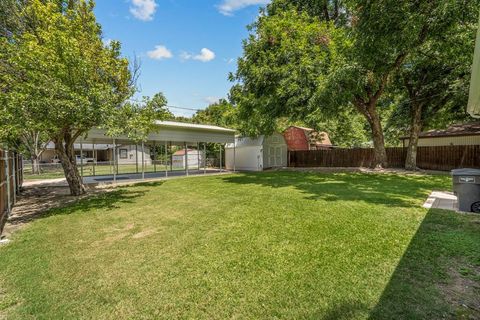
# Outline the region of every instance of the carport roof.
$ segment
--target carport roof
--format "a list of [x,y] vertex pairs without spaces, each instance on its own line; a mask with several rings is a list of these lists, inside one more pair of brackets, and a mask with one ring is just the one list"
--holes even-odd
[[231,129],[217,126],[201,124],[185,123],[181,122],[167,121],[156,121],[156,124],[161,127],[173,127],[187,129],[202,129],[215,131],[226,132],[230,132],[234,133],[236,131],[233,129]]
[[[169,121],[156,121],[157,130],[149,134],[146,143],[152,143],[156,142],[160,143],[171,142],[183,144],[185,142],[190,144],[203,143],[234,143],[235,130],[211,125],[197,124]],[[121,136],[111,137],[107,135],[105,130],[97,128],[93,128],[88,133],[86,137],[80,137],[75,143],[96,144],[111,144],[114,138],[118,144],[135,144],[136,142],[123,135]]]

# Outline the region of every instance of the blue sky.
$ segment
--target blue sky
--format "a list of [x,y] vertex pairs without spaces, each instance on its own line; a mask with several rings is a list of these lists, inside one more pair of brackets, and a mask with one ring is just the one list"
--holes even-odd
[[[105,40],[113,39],[121,41],[123,54],[130,58],[137,56],[141,62],[141,74],[138,82],[139,90],[137,97],[150,96],[158,92],[163,92],[167,98],[169,105],[186,108],[203,109],[211,102],[227,96],[231,83],[227,80],[228,73],[236,69],[236,59],[242,54],[242,41],[248,34],[246,26],[255,20],[260,6],[265,4],[269,0],[97,0],[95,13],[102,26]],[[170,109],[177,115],[190,115],[194,112],[178,109]]]

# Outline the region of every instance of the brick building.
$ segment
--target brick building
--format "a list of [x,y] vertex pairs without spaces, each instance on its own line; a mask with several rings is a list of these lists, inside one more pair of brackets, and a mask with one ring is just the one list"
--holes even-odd
[[328,133],[324,132],[318,132],[313,129],[297,126],[290,126],[285,130],[283,134],[288,147],[288,151],[312,150],[329,149],[333,147],[329,138]]

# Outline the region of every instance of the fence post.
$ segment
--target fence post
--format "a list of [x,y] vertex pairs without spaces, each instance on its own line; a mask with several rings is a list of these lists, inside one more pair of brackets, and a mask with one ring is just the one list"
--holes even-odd
[[17,165],[16,160],[17,154],[18,153],[14,152],[12,154],[12,169],[13,187],[13,203],[16,203],[17,185]]
[[11,210],[11,205],[10,184],[9,162],[9,156],[8,148],[5,148],[4,151],[5,171],[6,184],[7,194],[7,217],[9,217]]

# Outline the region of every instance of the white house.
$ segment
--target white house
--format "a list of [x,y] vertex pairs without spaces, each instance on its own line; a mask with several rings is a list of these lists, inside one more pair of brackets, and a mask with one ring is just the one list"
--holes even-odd
[[[448,146],[471,145],[480,145],[480,122],[471,122],[469,123],[464,123],[452,125],[446,129],[425,131],[420,133],[418,143],[418,147],[429,146]],[[409,143],[409,137],[400,137],[404,147],[407,147]]]
[[[118,151],[118,164],[136,164],[137,162],[141,164],[142,158],[146,165],[151,165],[152,161],[150,153],[150,148],[144,145],[143,156],[142,153],[142,149],[141,145],[117,145]],[[113,153],[113,148],[112,151]]]
[[273,135],[265,137],[266,136],[259,136],[258,138],[236,137],[235,143],[226,144],[225,149],[225,164],[227,170],[233,170],[235,165],[235,169],[241,171],[261,171],[270,168],[287,167],[287,145],[282,134],[274,133]]
[[[113,161],[113,144],[98,144],[84,143],[82,146],[78,143],[74,143],[74,149],[75,153],[78,157],[82,153],[84,158],[91,162],[93,161],[97,163],[108,162]],[[141,164],[142,158],[142,149],[140,145],[136,146],[136,145],[125,144],[123,145],[117,145],[118,161],[119,164],[135,164],[137,160]],[[55,147],[54,143],[50,142],[41,156],[40,161],[46,163],[57,162],[54,149]],[[149,146],[145,146],[143,153],[143,158],[146,165],[150,165],[152,162]]]
[[172,164],[173,168],[178,169],[185,169],[185,162],[188,157],[188,169],[198,169],[204,166],[205,157],[204,152],[199,150],[193,149],[187,149],[187,157],[185,155],[185,149],[181,149],[172,154]]

